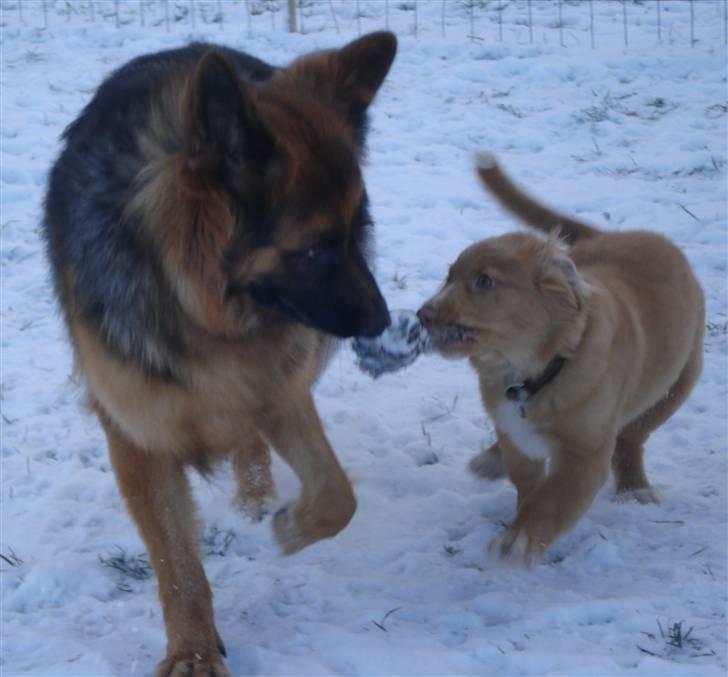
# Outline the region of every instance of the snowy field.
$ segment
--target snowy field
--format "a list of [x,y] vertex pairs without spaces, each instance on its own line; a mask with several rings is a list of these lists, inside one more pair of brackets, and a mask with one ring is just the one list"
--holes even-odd
[[[728,352],[726,181],[726,57],[723,1],[695,2],[692,47],[689,2],[663,0],[659,42],[655,2],[628,2],[628,47],[624,46],[623,4],[595,2],[596,49],[592,49],[588,5],[565,1],[560,32],[557,2],[533,2],[532,44],[524,0],[507,3],[499,16],[482,2],[447,0],[445,22],[439,2],[392,2],[387,21],[400,34],[400,54],[372,110],[367,179],[377,227],[377,277],[392,308],[415,308],[435,290],[458,251],[479,239],[518,227],[482,193],[471,166],[474,151],[491,148],[515,177],[544,200],[611,230],[652,228],[676,240],[693,263],[707,295],[706,365],[700,383],[683,409],[648,441],[647,470],[663,501],[660,505],[617,504],[606,486],[577,528],[552,548],[544,564],[530,571],[503,569],[487,559],[484,546],[514,514],[515,492],[507,481],[484,483],[468,475],[465,463],[494,436],[478,400],[475,377],[466,364],[424,357],[408,370],[373,381],[357,371],[350,348],[342,348],[315,392],[328,434],[358,493],[359,511],[343,534],[286,559],[278,555],[268,520],[252,524],[232,508],[233,483],[226,466],[209,483],[193,479],[201,509],[204,564],[215,594],[216,617],[234,675],[726,675],[727,358]],[[385,26],[382,0],[350,0],[304,2],[304,35],[284,33],[284,12],[246,15],[244,2],[222,2],[225,23],[210,23],[218,2],[198,2],[195,27],[182,2],[171,2],[168,31],[161,2],[147,2],[144,27],[135,2],[95,2],[54,2],[23,1],[21,24],[17,0],[2,0],[1,218],[2,426],[2,645],[0,673],[7,675],[148,675],[164,653],[165,641],[155,582],[148,574],[143,547],[117,492],[100,427],[82,410],[80,393],[70,378],[71,356],[51,292],[39,227],[46,174],[59,149],[58,138],[108,72],[136,55],[200,38],[220,41],[281,65],[304,51],[341,44],[362,32]],[[297,495],[296,479],[276,460],[279,502]]]

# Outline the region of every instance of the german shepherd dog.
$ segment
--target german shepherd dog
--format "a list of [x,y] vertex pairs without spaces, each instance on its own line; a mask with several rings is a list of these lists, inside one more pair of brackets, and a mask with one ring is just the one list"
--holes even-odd
[[271,490],[269,444],[292,466],[302,484],[300,499],[275,514],[273,524],[276,538],[287,555],[342,530],[357,507],[353,491],[326,438],[310,392],[337,337],[378,335],[390,322],[387,307],[366,262],[372,226],[361,171],[367,110],[395,58],[396,38],[386,31],[367,35],[340,49],[309,54],[280,69],[232,49],[203,44],[138,57],[111,75],[64,134],[65,146],[50,175],[44,225],[54,282],[90,404],[103,426],[118,484],[147,548],[157,576],[168,640],[167,655],[157,668],[157,675],[225,675],[224,649],[213,620],[212,596],[198,554],[193,503],[185,472],[187,465],[206,473],[216,460],[231,452],[243,505],[257,513]]

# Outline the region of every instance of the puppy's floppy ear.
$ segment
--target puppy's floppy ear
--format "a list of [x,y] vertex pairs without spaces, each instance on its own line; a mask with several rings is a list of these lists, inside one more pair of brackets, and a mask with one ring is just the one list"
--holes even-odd
[[580,311],[590,295],[591,290],[588,284],[584,281],[572,260],[568,255],[565,243],[560,239],[559,230],[555,229],[549,235],[548,239],[544,244],[542,263],[538,279],[538,288],[561,308],[577,312]]
[[201,59],[190,81],[185,105],[186,125],[186,151],[192,167],[202,167],[224,173],[226,178],[235,179],[245,165],[261,160],[270,150],[270,142],[267,132],[255,112],[252,97],[238,77],[233,67],[223,53],[217,50],[210,50]]
[[306,80],[312,84],[317,92],[330,100],[350,123],[357,127],[363,123],[363,115],[375,96],[390,68],[397,50],[397,39],[393,33],[386,31],[368,33],[338,50],[326,51],[305,56],[291,64],[288,70],[292,76]]

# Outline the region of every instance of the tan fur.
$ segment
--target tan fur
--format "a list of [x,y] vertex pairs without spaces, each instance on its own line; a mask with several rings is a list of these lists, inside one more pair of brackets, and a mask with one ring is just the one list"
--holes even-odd
[[[468,357],[479,377],[482,400],[496,428],[497,443],[471,460],[471,470],[484,477],[499,477],[505,469],[518,491],[518,511],[514,522],[489,548],[495,556],[527,564],[538,560],[550,544],[577,522],[607,478],[611,463],[619,496],[632,495],[643,502],[656,499],[643,470],[643,445],[651,433],[672,415],[686,399],[701,372],[704,317],[703,293],[683,254],[664,237],[647,231],[604,233],[573,220],[569,230],[573,246],[567,253],[555,238],[552,230],[548,242],[522,232],[484,240],[465,250],[451,268],[444,287],[420,312],[436,337],[454,324],[469,328],[465,342],[441,341],[440,348],[445,355]],[[552,212],[521,192],[494,163],[478,170],[486,186],[517,215]],[[567,359],[559,374],[524,404],[525,419],[505,396],[506,387],[538,376],[557,354]],[[495,282],[489,287],[479,288],[475,282],[484,274]],[[542,229],[547,230],[559,220],[548,218]]]
[[[276,513],[273,529],[284,554],[291,554],[318,540],[334,536],[347,525],[355,511],[356,501],[349,481],[329,445],[310,392],[332,351],[334,340],[302,324],[282,319],[275,311],[254,303],[249,294],[226,294],[232,282],[242,285],[262,274],[278,270],[284,252],[304,249],[325,235],[348,243],[348,229],[364,190],[358,165],[346,167],[351,180],[305,217],[285,214],[266,246],[245,241],[250,233],[236,231],[228,197],[211,170],[217,160],[199,151],[195,128],[196,79],[210,59],[220,59],[213,50],[191,76],[172,75],[153,102],[148,124],[136,133],[147,164],[137,177],[124,216],[142,228],[161,260],[164,274],[182,311],[178,337],[183,349],[169,375],[154,375],[110,352],[97,328],[82,318],[69,300],[66,311],[79,374],[85,383],[91,408],[97,413],[105,431],[118,484],[147,547],[158,581],[168,640],[167,656],[157,668],[158,677],[186,675],[225,677],[224,649],[214,624],[211,593],[198,553],[195,510],[184,468],[190,465],[206,473],[216,460],[231,454],[238,485],[237,503],[254,518],[260,518],[274,491],[269,446],[275,448],[302,481],[300,499]],[[356,157],[354,131],[340,115],[300,82],[302,69],[325,82],[340,75],[329,72],[337,63],[335,57],[314,54],[247,92],[246,99],[286,157],[288,171],[279,174],[274,165],[265,176],[242,175],[240,191],[256,191],[264,181],[267,189],[296,206],[289,194],[301,180],[304,193],[317,182],[326,184],[326,174],[315,175],[317,163],[329,162],[327,168]],[[64,280],[68,299],[74,299],[76,279],[70,271]],[[162,364],[149,346],[148,365]],[[234,237],[236,258],[228,255]],[[393,57],[393,35],[386,68]]]

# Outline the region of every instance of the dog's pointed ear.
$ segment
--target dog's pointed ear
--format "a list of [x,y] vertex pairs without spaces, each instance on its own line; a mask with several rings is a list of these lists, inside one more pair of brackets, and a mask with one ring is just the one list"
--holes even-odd
[[235,179],[245,166],[261,159],[269,149],[267,133],[257,115],[251,96],[226,57],[218,50],[210,50],[201,59],[190,81],[186,103],[186,152],[192,167],[203,167],[224,173],[228,179]]
[[349,123],[358,129],[363,123],[363,115],[371,103],[389,71],[397,51],[397,40],[395,35],[388,31],[379,31],[362,36],[340,49],[316,53],[303,57],[292,64],[287,71],[294,77],[306,80],[312,84],[317,92],[330,100]]
[[583,307],[590,294],[590,287],[583,279],[571,258],[568,255],[565,243],[560,239],[559,230],[555,229],[544,244],[542,263],[539,273],[538,285],[542,292],[555,302],[559,307],[576,312],[580,311]]

